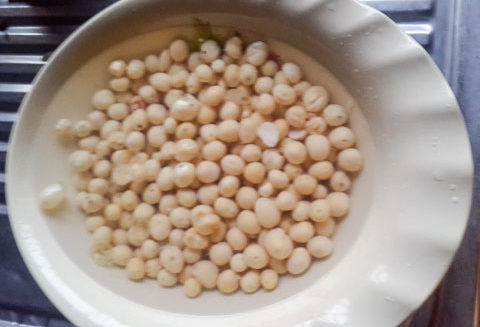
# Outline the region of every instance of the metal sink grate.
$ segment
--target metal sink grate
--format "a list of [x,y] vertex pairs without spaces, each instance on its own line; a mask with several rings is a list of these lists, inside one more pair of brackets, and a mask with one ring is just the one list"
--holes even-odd
[[[16,247],[8,221],[4,192],[5,176],[5,161],[11,127],[16,118],[16,112],[23,97],[30,89],[30,83],[49,55],[81,23],[116,0],[87,0],[81,1],[67,0],[63,1],[47,0],[26,1],[0,0],[0,247],[2,251],[0,261],[0,327],[26,326],[63,327],[71,326],[45,297],[28,272]],[[480,71],[480,60],[477,54],[480,44],[480,23],[476,20],[480,15],[480,1],[442,0],[363,0],[368,4],[384,12],[398,23],[400,27],[428,50],[453,87],[461,103],[471,136],[478,134],[478,105],[474,96],[480,94],[480,76],[473,74]],[[441,327],[453,327],[474,326],[476,271],[476,262],[478,231],[476,218],[479,212],[476,204],[472,210],[469,231],[455,262],[445,280],[435,293],[404,325],[412,327],[434,326]],[[478,159],[477,142],[474,142],[474,156]]]

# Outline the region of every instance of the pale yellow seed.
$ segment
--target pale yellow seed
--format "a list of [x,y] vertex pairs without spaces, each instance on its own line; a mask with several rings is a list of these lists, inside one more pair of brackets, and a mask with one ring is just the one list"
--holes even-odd
[[143,260],[135,257],[132,257],[128,262],[126,266],[127,277],[133,280],[140,280],[144,278],[145,274],[145,265]]
[[263,227],[267,228],[271,228],[276,226],[279,224],[281,216],[280,212],[275,203],[272,199],[266,198],[259,198],[255,204],[255,213],[258,219],[258,221]]
[[331,176],[330,181],[330,185],[333,191],[342,192],[348,191],[350,189],[351,185],[351,181],[347,174],[345,172],[341,171],[337,171]]
[[363,167],[363,157],[359,150],[351,148],[350,149],[346,149],[342,151],[338,154],[337,160],[339,167],[349,172],[356,172],[362,169]]
[[241,149],[240,154],[241,158],[245,160],[247,162],[259,161],[260,160],[262,155],[262,151],[261,148],[254,144],[247,144]]
[[218,164],[212,161],[202,161],[197,165],[196,170],[196,175],[199,180],[204,183],[211,183],[217,181],[220,176],[221,170],[220,172],[220,168]]
[[174,169],[173,174],[173,179],[176,186],[181,187],[186,187],[190,185],[194,182],[195,176],[195,167],[193,164],[186,162],[182,162],[184,163],[177,164]]
[[290,238],[282,228],[274,228],[266,233],[264,237],[264,244],[265,248],[270,256],[278,260],[282,260],[287,258],[291,253],[293,249],[293,243]]
[[304,174],[295,178],[294,183],[295,190],[300,194],[304,195],[308,195],[312,194],[315,190],[318,184],[317,180],[313,177],[309,175]]
[[309,155],[313,160],[318,161],[324,160],[328,157],[330,150],[330,143],[326,136],[315,134],[314,135],[310,135],[306,138],[305,143]]
[[251,183],[255,184],[259,184],[263,182],[265,177],[266,170],[264,165],[262,163],[256,162],[251,162],[245,166],[243,173],[244,178]]
[[224,176],[220,181],[218,185],[219,187],[219,192],[221,196],[226,197],[232,197],[237,193],[240,183],[239,179],[237,177],[233,176]]
[[332,176],[335,171],[335,169],[332,163],[328,161],[321,161],[315,163],[310,166],[308,170],[308,174],[314,177],[318,180],[321,181],[328,180]]
[[235,200],[240,209],[246,209],[250,210],[254,208],[255,203],[258,198],[258,194],[255,188],[247,186],[242,186],[238,191],[235,196]]
[[226,224],[222,222],[216,227],[216,228],[214,232],[208,236],[209,241],[213,243],[216,243],[221,241],[224,240],[226,234],[227,228]]
[[332,146],[336,148],[341,150],[346,149],[351,147],[355,144],[356,140],[355,136],[353,132],[350,128],[342,126],[341,126],[334,129],[329,133],[328,138]]
[[260,276],[258,272],[254,271],[248,271],[247,273],[243,275],[240,281],[240,286],[242,290],[243,291],[248,294],[256,292],[259,288],[261,284],[260,281]]
[[313,225],[310,222],[304,221],[292,225],[289,229],[288,233],[291,239],[296,242],[299,243],[305,243],[309,241],[314,236],[315,232]]
[[299,275],[305,272],[310,267],[311,263],[311,258],[309,252],[305,248],[301,247],[296,247],[293,251],[291,255],[287,261],[287,269],[290,274],[295,275]]
[[305,110],[302,106],[296,105],[287,109],[285,113],[285,118],[288,123],[293,127],[298,128],[303,128],[306,122],[307,114]]
[[209,244],[209,240],[205,236],[198,234],[194,228],[189,228],[191,229],[186,230],[183,239],[183,243],[187,246],[193,249],[200,250],[206,249],[207,248]]
[[230,261],[230,268],[235,272],[239,273],[243,272],[248,269],[244,259],[243,253],[237,253],[233,255]]
[[333,249],[333,244],[331,240],[327,237],[323,236],[317,236],[308,241],[307,247],[309,254],[315,258],[320,258],[318,259],[324,258],[328,256],[332,253]]
[[332,237],[335,231],[336,224],[334,220],[335,219],[330,218],[326,220],[325,221],[316,223],[315,226],[316,230],[316,234],[319,235],[328,237]]
[[229,143],[235,142],[238,141],[239,137],[239,133],[240,125],[236,120],[225,120],[218,124],[218,132],[217,136],[219,140]]
[[326,89],[321,86],[312,86],[307,89],[303,95],[303,102],[308,112],[320,112],[328,103],[329,99],[329,95]]
[[220,197],[215,200],[214,205],[215,212],[219,215],[224,218],[235,218],[238,213],[238,208],[235,202],[232,200],[228,198],[222,197]]
[[307,158],[307,149],[304,144],[297,141],[292,141],[288,143],[287,143],[283,149],[283,153],[288,162],[292,163],[293,164],[300,164],[304,162]]
[[258,234],[261,230],[262,226],[260,224],[259,220],[254,212],[249,210],[243,210],[238,214],[237,221],[237,225],[240,230],[249,235],[254,235]]
[[289,184],[289,180],[288,176],[284,171],[277,169],[273,169],[268,172],[268,181],[271,183],[273,187],[280,190],[281,189],[285,189]]
[[222,142],[216,140],[206,144],[202,149],[202,156],[205,160],[216,161],[217,161],[225,157],[227,150],[227,146]]
[[325,121],[322,117],[315,116],[311,118],[306,122],[305,126],[305,130],[310,134],[321,134],[325,132],[327,128],[327,125]]
[[236,251],[240,251],[244,249],[247,245],[248,243],[248,239],[246,235],[238,228],[237,227],[233,227],[228,230],[226,234],[226,239],[231,248]]
[[223,157],[220,164],[223,171],[228,175],[232,175],[236,176],[241,174],[246,170],[244,160],[239,156],[231,154],[230,154]]
[[332,104],[330,105],[329,105],[324,109],[322,113],[323,117],[329,126],[339,126],[345,124],[348,120],[348,115],[344,107],[340,105],[336,104]]
[[283,140],[289,133],[289,126],[286,120],[284,119],[276,119],[274,122],[274,123],[277,128],[279,132],[279,140]]
[[185,122],[178,125],[175,130],[175,137],[177,140],[186,139],[193,139],[196,137],[197,133],[197,128],[194,123],[189,122]]
[[308,219],[309,219],[310,202],[308,201],[301,201],[297,202],[295,207],[293,211],[292,212],[292,218],[296,221],[304,221]]
[[197,121],[201,124],[209,124],[214,122],[217,116],[217,113],[214,109],[209,106],[203,105],[200,109],[197,115]]
[[334,192],[327,195],[326,201],[327,200],[328,201],[330,208],[330,212],[333,217],[341,217],[347,214],[350,208],[350,203],[348,195],[342,192]]
[[277,196],[275,200],[275,202],[278,208],[282,211],[290,211],[294,209],[296,205],[297,201],[295,195],[288,191],[281,191]]
[[252,243],[246,247],[243,253],[244,255],[245,262],[247,266],[253,269],[260,269],[264,267],[268,264],[268,255],[264,248],[260,245],[255,243]]
[[278,273],[272,269],[266,269],[261,272],[260,277],[261,285],[265,291],[271,291],[275,289],[278,285],[279,279]]
[[198,297],[201,293],[202,287],[200,283],[197,279],[193,278],[189,278],[185,280],[184,285],[184,292],[187,297],[192,298]]
[[228,243],[226,242],[220,242],[213,245],[209,248],[208,254],[211,261],[218,266],[222,266],[228,264],[233,253],[232,249]]
[[322,222],[328,219],[329,219],[331,214],[333,215],[332,209],[330,203],[330,201],[326,199],[319,199],[312,202],[309,209],[309,218],[316,222]]
[[233,271],[229,269],[223,271],[218,275],[218,279],[217,280],[216,285],[219,291],[225,294],[230,294],[234,292],[238,289],[239,285],[239,276]]

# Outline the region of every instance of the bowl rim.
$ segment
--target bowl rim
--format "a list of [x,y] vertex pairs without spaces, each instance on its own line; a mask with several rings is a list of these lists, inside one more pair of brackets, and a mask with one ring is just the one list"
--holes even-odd
[[[73,322],[80,326],[126,326],[115,318],[109,315],[91,308],[80,309],[76,306],[85,306],[86,303],[76,296],[70,288],[49,268],[39,269],[39,266],[46,264],[41,260],[46,260],[41,253],[31,253],[33,243],[37,242],[33,231],[20,222],[10,204],[14,201],[10,196],[13,192],[14,185],[9,173],[14,165],[14,159],[17,149],[12,149],[7,153],[6,170],[6,196],[10,222],[17,246],[31,274],[50,300]],[[19,134],[18,127],[19,123],[26,114],[37,85],[47,71],[53,70],[53,65],[65,50],[69,48],[85,32],[93,30],[100,21],[120,9],[133,6],[131,0],[120,0],[100,12],[90,19],[73,33],[53,52],[48,61],[36,76],[32,84],[32,89],[24,98],[18,111],[18,119],[12,129],[9,144],[15,144]],[[411,38],[400,30],[387,16],[364,4],[351,0],[341,0],[360,12],[376,17],[385,21],[385,26],[392,30],[405,36],[405,43],[417,49],[421,49],[432,73],[441,76],[440,71],[426,51],[422,48]],[[249,321],[261,321],[269,326],[276,326],[277,319],[265,320],[262,316],[273,314],[277,311],[272,308],[263,308],[257,312],[228,316],[217,316],[204,321],[210,325],[221,326],[227,323],[240,326]],[[432,287],[428,292],[406,304],[399,301],[399,305],[407,305],[407,309],[396,315],[392,324],[399,323],[410,313],[423,302],[434,289]],[[165,324],[170,326],[186,326],[194,323],[198,324],[198,317],[185,315],[170,314],[168,317],[164,317]],[[454,255],[458,249],[467,225],[468,216],[457,222],[456,228],[460,228],[462,236],[452,241],[449,245],[446,256],[448,263],[452,262]],[[470,184],[470,193],[466,194],[467,201],[461,204],[470,209],[472,195],[473,161],[469,143],[469,151],[468,166],[463,173]],[[349,325],[348,321],[330,321],[316,317],[312,320],[322,326],[339,325]],[[299,306],[313,299],[306,294],[302,294],[302,297],[296,297]],[[453,93],[451,92],[444,97],[455,104],[454,109],[461,113]],[[449,265],[445,265],[438,276],[435,286],[446,272]],[[317,2],[326,3],[334,2],[331,0],[313,0]],[[303,311],[299,309],[297,314],[308,314],[308,311]],[[441,77],[445,86],[449,89],[447,82]],[[146,312],[152,313],[155,311],[144,308]],[[370,322],[374,323],[376,317],[372,317]],[[56,277],[52,278],[52,272]],[[153,0],[142,0],[148,2]],[[161,0],[166,2],[171,0]]]

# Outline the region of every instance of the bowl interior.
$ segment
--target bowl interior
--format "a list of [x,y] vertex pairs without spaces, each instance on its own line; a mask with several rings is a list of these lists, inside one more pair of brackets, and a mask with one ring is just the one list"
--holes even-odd
[[[338,262],[354,243],[367,216],[371,200],[372,183],[371,178],[372,164],[368,158],[372,157],[373,148],[366,121],[353,99],[337,79],[320,63],[291,46],[273,39],[267,35],[258,35],[242,30],[248,40],[267,39],[273,51],[286,61],[291,60],[299,63],[310,82],[326,86],[332,96],[332,102],[341,104],[348,108],[352,116],[351,124],[358,136],[360,147],[367,159],[366,168],[356,180],[352,195],[352,213],[340,223],[335,238],[335,254],[327,260],[315,263],[307,274],[299,278],[282,277],[279,289],[274,292],[260,292],[254,295],[256,301],[249,301],[250,295],[245,295],[240,292],[227,297],[217,292],[207,291],[200,298],[193,300],[185,298],[181,287],[167,289],[159,287],[152,280],[136,283],[127,280],[123,269],[101,267],[94,264],[89,254],[90,236],[85,229],[83,215],[71,205],[66,211],[60,213],[54,218],[43,215],[51,234],[73,262],[101,285],[130,300],[152,307],[180,313],[209,314],[223,314],[251,310],[280,300],[303,290],[320,278]],[[68,164],[68,154],[74,147],[56,142],[53,127],[57,119],[64,116],[75,120],[82,119],[91,110],[90,99],[94,91],[108,86],[108,74],[105,69],[110,61],[119,58],[142,58],[150,53],[158,53],[175,37],[190,37],[194,27],[188,26],[168,28],[130,38],[106,49],[88,60],[74,71],[72,75],[59,87],[48,104],[36,131],[34,141],[35,157],[39,159],[36,163],[34,186],[29,196],[35,197],[45,185],[54,182],[60,182],[67,186],[70,200],[75,196]],[[53,161],[55,169],[50,170]]]
[[[439,281],[459,244],[466,224],[470,202],[472,167],[468,138],[458,106],[447,84],[423,49],[413,42],[382,15],[351,0],[248,1],[198,0],[137,0],[121,1],[105,14],[91,21],[53,57],[52,63],[41,75],[22,107],[19,121],[14,129],[7,167],[7,191],[11,220],[16,239],[31,271],[55,304],[80,326],[192,326],[204,321],[211,326],[288,326],[315,321],[324,326],[346,325],[355,322],[355,326],[396,325],[424,300]],[[82,215],[71,206],[55,217],[46,217],[37,207],[38,192],[47,185],[58,181],[71,186],[67,157],[70,149],[57,144],[53,127],[56,120],[62,117],[81,119],[90,109],[90,97],[94,91],[107,85],[106,65],[110,60],[158,53],[173,37],[190,34],[193,17],[239,32],[251,39],[268,40],[283,59],[299,62],[310,81],[327,86],[335,103],[344,104],[352,113],[351,124],[358,137],[358,145],[366,159],[365,168],[353,185],[351,214],[341,222],[334,238],[335,252],[328,260],[315,263],[305,275],[299,278],[282,278],[279,289],[270,293],[259,292],[254,295],[237,294],[227,297],[215,292],[206,292],[199,299],[187,300],[180,288],[163,289],[150,282],[134,283],[127,280],[122,270],[99,267],[92,262],[89,253],[89,236],[85,230]],[[198,320],[198,315],[214,315],[209,320]],[[69,195],[73,198],[73,187],[69,186]]]

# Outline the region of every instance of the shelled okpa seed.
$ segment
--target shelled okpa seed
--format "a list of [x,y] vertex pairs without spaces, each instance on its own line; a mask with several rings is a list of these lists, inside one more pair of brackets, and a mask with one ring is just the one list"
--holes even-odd
[[[324,259],[332,253],[336,219],[349,213],[349,195],[353,174],[363,167],[363,157],[355,147],[355,135],[348,126],[349,114],[342,105],[330,104],[327,89],[304,80],[301,69],[294,62],[280,63],[270,59],[269,46],[259,40],[245,46],[239,37],[231,37],[222,48],[214,41],[206,40],[197,52],[190,52],[186,41],[180,39],[172,41],[168,48],[142,59],[115,60],[107,67],[111,77],[108,88],[97,91],[92,98],[93,109],[85,119],[74,123],[67,119],[60,119],[55,128],[60,137],[76,137],[78,149],[70,155],[69,161],[74,174],[74,185],[79,192],[76,199],[79,208],[86,216],[85,223],[92,236],[92,254],[97,263],[124,267],[130,280],[153,278],[164,288],[182,284],[187,297],[198,297],[204,289],[216,289],[226,294],[241,290],[250,294],[261,288],[268,291],[277,288],[280,274],[301,275],[307,271],[313,259]],[[41,194],[41,207],[52,211],[63,202],[62,185],[52,185]]]

